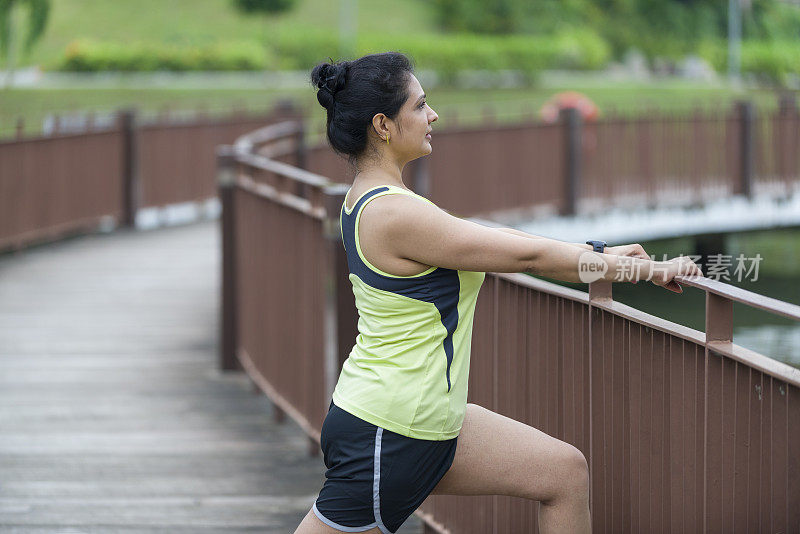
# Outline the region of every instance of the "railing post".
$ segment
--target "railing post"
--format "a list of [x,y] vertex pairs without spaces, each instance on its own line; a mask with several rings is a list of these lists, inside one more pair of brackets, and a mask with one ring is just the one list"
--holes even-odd
[[798,165],[800,153],[797,149],[800,130],[798,122],[798,110],[794,93],[790,91],[780,93],[778,105],[778,114],[772,119],[777,122],[773,131],[778,131],[778,138],[772,141],[776,151],[777,173],[786,187],[791,185],[799,169]]
[[325,275],[324,345],[324,369],[325,399],[324,411],[327,410],[340,370],[340,338],[342,321],[346,319],[346,314],[340,313],[340,294],[343,290],[341,279],[347,275],[342,269],[342,258],[344,252],[341,240],[341,232],[339,222],[339,213],[349,187],[345,184],[334,184],[324,188],[324,201],[326,216],[324,222],[324,229],[326,244],[326,250],[324,271]]
[[741,194],[747,198],[752,198],[752,186],[754,171],[754,131],[755,109],[751,101],[740,101],[736,103],[737,114],[740,122],[740,158],[739,162],[740,170],[740,186]]
[[779,114],[784,115],[798,112],[797,111],[797,106],[796,99],[794,93],[789,91],[785,91],[780,94],[778,100]]
[[296,147],[295,154],[297,167],[304,170],[307,170],[307,154],[306,131],[306,127],[305,120],[301,117],[297,118],[298,127],[298,131],[296,135]]
[[733,301],[725,297],[706,291],[706,316],[705,321],[706,343],[717,341],[718,342],[732,342],[733,338]]
[[612,281],[598,280],[589,284],[589,296],[590,302],[607,302],[612,300]]
[[235,177],[235,153],[233,147],[226,145],[217,147],[217,173],[219,197],[221,205],[221,255],[222,260],[221,301],[219,360],[220,370],[243,370],[236,354],[238,347],[238,306],[236,276],[237,268],[237,261],[235,219],[235,190],[236,186]]
[[134,228],[140,197],[140,189],[138,171],[138,152],[135,109],[127,109],[120,112],[120,121],[122,145],[122,176],[123,214],[122,227]]
[[564,164],[564,203],[562,211],[562,215],[575,215],[577,211],[577,194],[580,186],[582,150],[582,129],[581,118],[578,110],[574,108],[565,108],[560,110],[560,121],[564,127],[564,135],[563,139],[565,159]]

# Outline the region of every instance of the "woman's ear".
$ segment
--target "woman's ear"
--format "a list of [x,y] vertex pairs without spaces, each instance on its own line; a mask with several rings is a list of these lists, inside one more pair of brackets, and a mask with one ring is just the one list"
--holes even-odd
[[379,139],[384,140],[386,139],[387,135],[390,135],[388,125],[389,120],[383,113],[379,113],[374,116],[372,120],[373,128],[375,132]]

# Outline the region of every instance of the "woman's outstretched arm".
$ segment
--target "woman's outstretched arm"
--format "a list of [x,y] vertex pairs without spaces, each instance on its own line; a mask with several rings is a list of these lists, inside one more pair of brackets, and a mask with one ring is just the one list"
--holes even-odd
[[[533,239],[543,239],[545,236],[539,236],[534,234],[530,234],[516,229],[508,228],[495,228],[499,231],[505,232],[510,234]],[[593,250],[593,247],[587,244],[583,243],[568,243],[569,244],[587,250]]]
[[565,242],[542,237],[531,239],[455,217],[428,203],[406,195],[387,195],[369,203],[363,210],[361,223],[378,235],[396,257],[409,259],[428,265],[461,270],[492,272],[526,272],[570,282],[586,282],[582,266],[594,262],[594,280],[621,281],[653,280],[657,285],[664,285],[677,275],[699,274],[699,268],[687,258],[658,262],[636,257],[592,252]]

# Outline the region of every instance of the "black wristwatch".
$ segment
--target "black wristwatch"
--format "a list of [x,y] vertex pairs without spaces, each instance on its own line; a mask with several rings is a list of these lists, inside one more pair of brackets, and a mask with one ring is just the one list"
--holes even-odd
[[590,240],[585,243],[593,246],[593,251],[603,253],[605,248],[607,244],[605,241],[597,240]]

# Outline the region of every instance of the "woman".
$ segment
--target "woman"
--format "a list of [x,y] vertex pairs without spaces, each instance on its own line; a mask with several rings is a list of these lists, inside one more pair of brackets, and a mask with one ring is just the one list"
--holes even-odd
[[494,229],[454,217],[408,189],[400,176],[407,162],[431,153],[431,126],[437,119],[407,57],[398,53],[372,54],[349,62],[317,64],[310,75],[320,103],[327,111],[327,137],[333,148],[355,166],[356,176],[341,208],[340,223],[359,317],[357,342],[343,366],[321,434],[327,480],[313,506],[299,526],[296,533],[395,532],[429,494],[480,495],[509,495],[539,501],[540,532],[590,532],[589,477],[586,459],[579,449],[529,426],[466,401],[473,313],[485,272],[529,272],[567,281],[579,281],[578,264],[589,256],[606,264],[605,280],[649,280],[678,292],[676,274],[698,274],[697,266],[685,259],[652,263],[639,244],[611,248],[604,254],[591,252],[592,246],[550,240],[510,229]]

